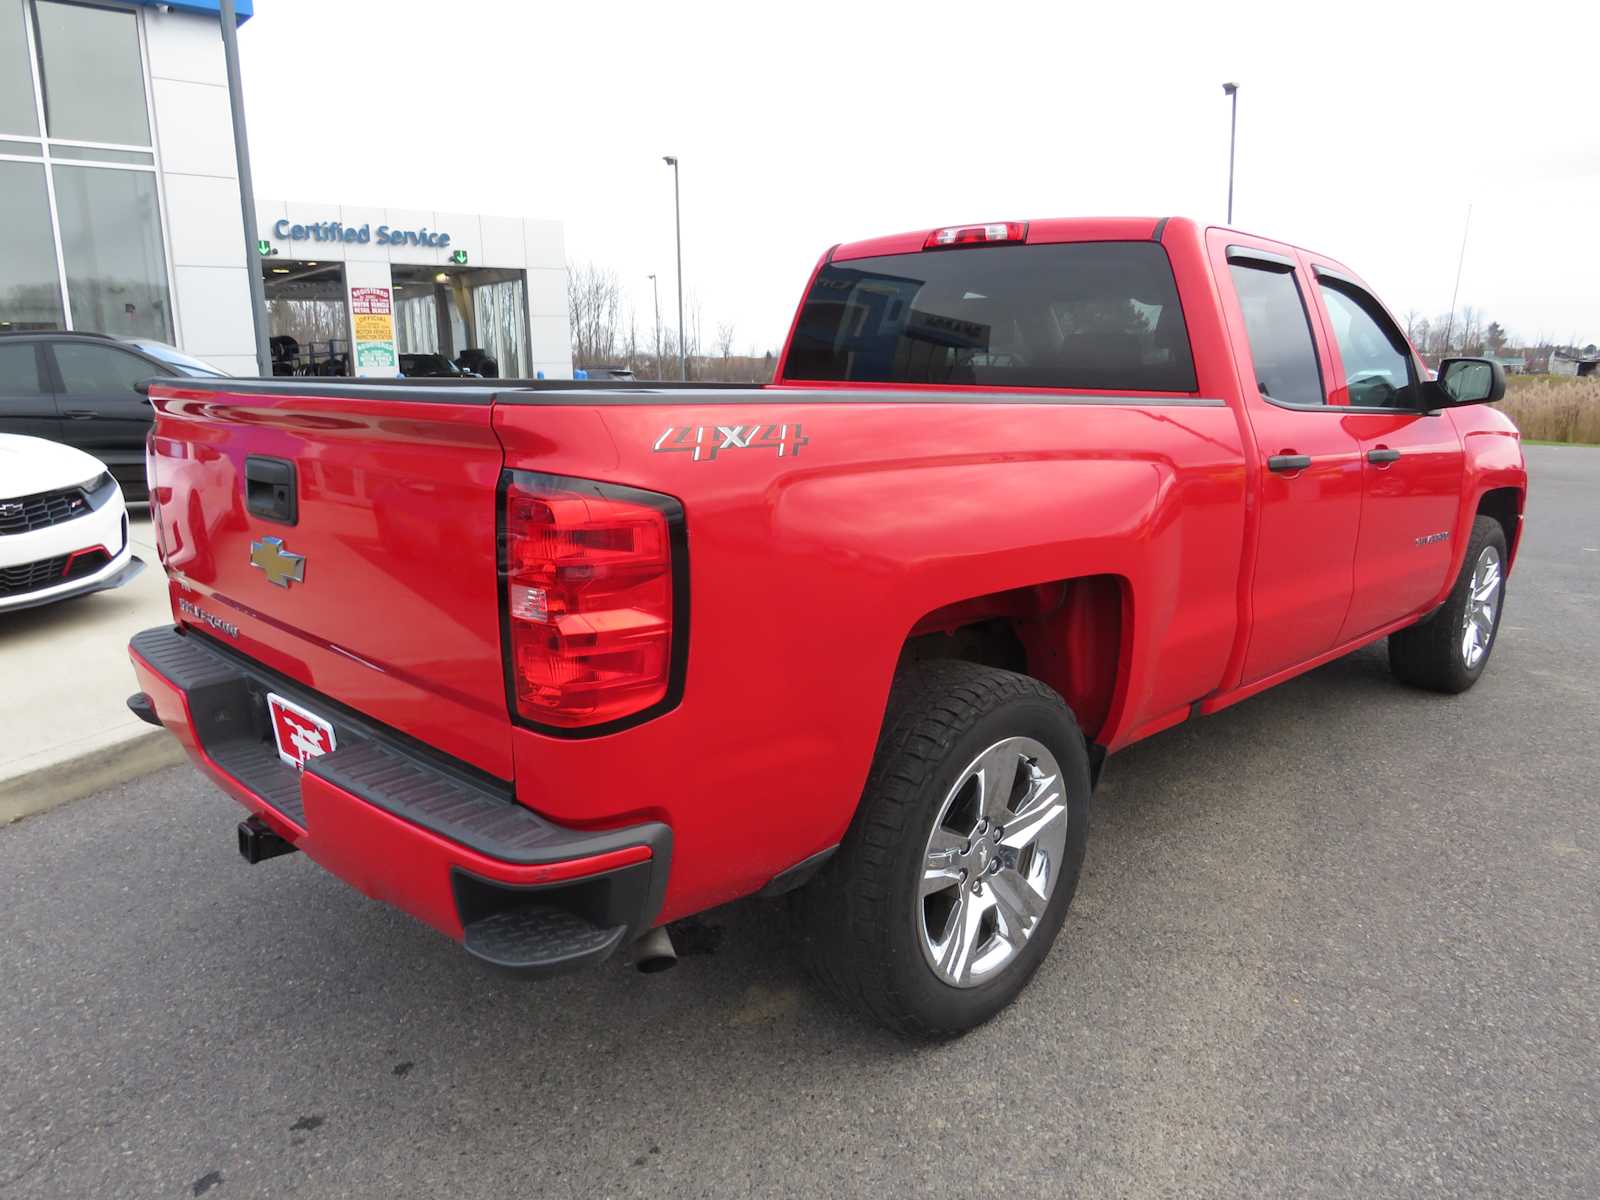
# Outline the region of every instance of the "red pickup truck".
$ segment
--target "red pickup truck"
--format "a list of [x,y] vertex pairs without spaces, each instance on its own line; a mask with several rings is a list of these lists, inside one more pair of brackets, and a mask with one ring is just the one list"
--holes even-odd
[[250,811],[238,839],[250,862],[297,848],[366,893],[403,908],[489,963],[536,976],[599,961],[628,946],[643,967],[670,960],[667,923],[744,896],[795,893],[804,952],[826,984],[879,1020],[908,1034],[950,1034],[987,1019],[1019,993],[1058,934],[1084,861],[1087,800],[1107,754],[1383,638],[1402,682],[1451,693],[1472,686],[1489,660],[1521,526],[1527,476],[1515,427],[1492,407],[1505,382],[1489,360],[1451,359],[1430,379],[1390,314],[1351,270],[1322,254],[1176,218],[1001,222],[901,234],[831,248],[814,268],[772,385],[156,380],[148,465],[156,532],[176,622],[134,638],[135,711],[176,734],[198,766]]

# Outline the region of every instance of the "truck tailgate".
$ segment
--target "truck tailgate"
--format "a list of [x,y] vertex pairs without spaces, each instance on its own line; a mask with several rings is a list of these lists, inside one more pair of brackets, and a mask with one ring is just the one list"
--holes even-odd
[[[170,380],[150,386],[157,417],[149,462],[154,520],[179,622],[376,720],[504,780],[513,774],[501,644],[496,566],[497,489],[503,453],[491,425],[491,389],[371,389],[347,385],[320,388],[308,379],[304,395],[238,385],[190,389]],[[273,489],[290,473],[292,514]]]

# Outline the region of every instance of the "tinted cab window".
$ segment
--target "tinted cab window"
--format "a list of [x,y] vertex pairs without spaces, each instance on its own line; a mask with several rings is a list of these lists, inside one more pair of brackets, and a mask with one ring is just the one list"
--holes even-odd
[[1190,345],[1166,251],[1154,243],[1117,242],[967,247],[848,260],[824,265],[804,300],[783,375],[786,380],[1176,392],[1192,392],[1197,386]]
[[1232,263],[1229,268],[1243,315],[1258,388],[1262,395],[1278,403],[1296,406],[1318,406],[1326,402],[1308,314],[1292,270],[1278,270],[1241,263]]

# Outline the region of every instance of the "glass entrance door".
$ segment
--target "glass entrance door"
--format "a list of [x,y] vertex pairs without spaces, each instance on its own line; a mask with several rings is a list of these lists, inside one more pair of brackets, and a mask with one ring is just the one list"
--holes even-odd
[[280,261],[272,257],[262,262],[274,376],[350,376],[350,317],[344,265],[312,261]]
[[391,269],[394,284],[401,371],[408,376],[449,376],[467,373],[483,377],[526,378],[531,368],[525,271],[506,269],[394,265]]

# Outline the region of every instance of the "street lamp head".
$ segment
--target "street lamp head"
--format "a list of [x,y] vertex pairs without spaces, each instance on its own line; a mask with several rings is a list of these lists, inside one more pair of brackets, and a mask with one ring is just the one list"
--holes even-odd
[[663,156],[663,162],[669,165],[676,166],[678,162],[677,158],[674,156]]
[[647,275],[647,278],[653,282],[656,280],[657,276],[653,273]]
[[1237,82],[1227,82],[1222,85],[1225,95],[1232,96],[1236,94],[1239,86]]

